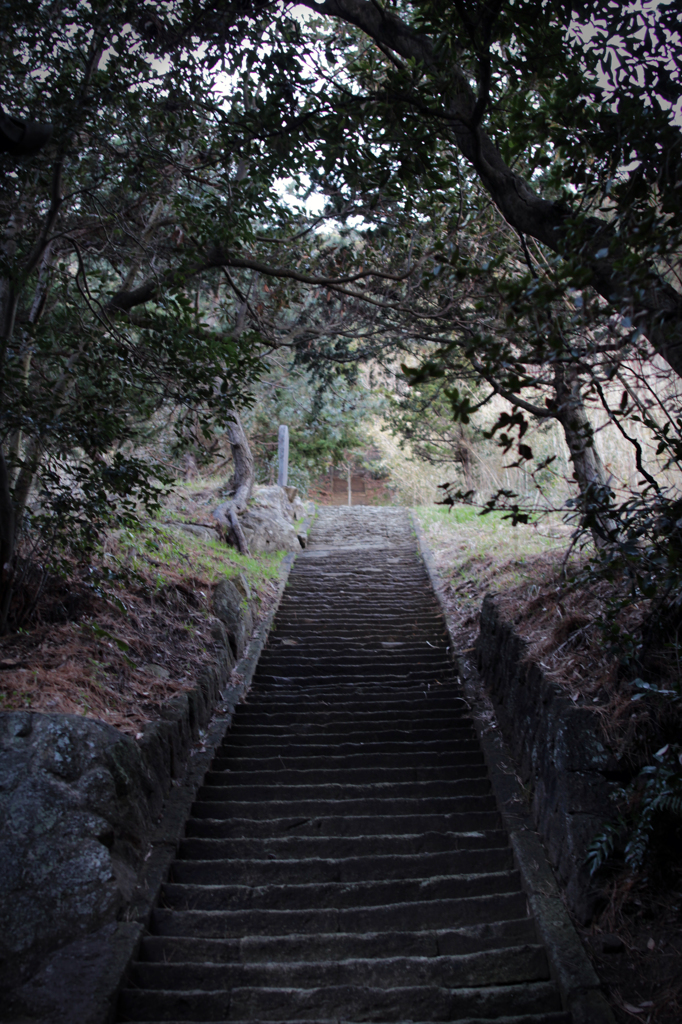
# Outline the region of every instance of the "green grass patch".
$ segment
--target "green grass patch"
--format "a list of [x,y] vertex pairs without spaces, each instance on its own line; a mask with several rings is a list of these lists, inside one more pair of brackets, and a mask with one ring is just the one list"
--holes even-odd
[[218,540],[212,541],[186,534],[171,525],[149,522],[137,530],[127,529],[118,531],[113,539],[112,550],[106,557],[110,565],[112,560],[130,572],[143,576],[158,589],[170,583],[179,583],[199,580],[211,584],[222,578],[229,578],[242,573],[254,590],[259,591],[269,582],[277,579],[284,552],[250,555],[243,555]]
[[572,531],[556,514],[539,517],[534,523],[514,526],[497,511],[481,517],[476,509],[466,506],[454,506],[450,512],[447,507],[422,506],[414,509],[423,527],[440,572],[457,594],[460,607],[479,607],[484,593],[489,590],[501,591],[534,582],[538,571],[538,557],[562,555],[568,548]]
[[504,512],[495,511],[482,515],[477,508],[465,505],[458,506],[422,505],[414,509],[424,527],[437,523],[450,524],[466,524],[473,523],[482,529],[493,529],[496,524],[507,522],[503,519]]

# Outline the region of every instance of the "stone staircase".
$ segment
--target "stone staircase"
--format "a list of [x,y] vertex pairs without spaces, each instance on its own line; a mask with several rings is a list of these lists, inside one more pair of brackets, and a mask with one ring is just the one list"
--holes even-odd
[[308,548],[297,560],[246,703],[240,705],[197,798],[167,884],[119,1004],[119,1021],[213,1022],[450,1021],[507,1024],[571,1024],[549,972],[490,787],[478,741],[453,676],[444,623],[403,509],[341,508],[321,509]]

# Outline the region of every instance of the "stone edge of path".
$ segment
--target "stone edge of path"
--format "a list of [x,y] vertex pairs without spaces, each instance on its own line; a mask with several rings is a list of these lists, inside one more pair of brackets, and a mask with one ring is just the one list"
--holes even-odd
[[423,529],[414,510],[409,510],[419,552],[445,619],[452,656],[460,677],[489,772],[493,789],[512,847],[523,885],[543,943],[546,949],[552,975],[559,989],[565,1009],[571,1012],[574,1024],[615,1024],[615,1018],[601,989],[601,985],[565,907],[561,892],[539,836],[534,829],[528,800],[520,785],[515,764],[498,728],[492,703],[486,694],[483,683],[475,667],[457,652],[443,591],[444,586]]
[[[165,801],[161,818],[150,837],[148,853],[123,920],[107,926],[57,952],[48,970],[52,978],[44,977],[64,992],[64,1004],[40,1020],[40,1024],[65,1024],[77,1019],[80,1024],[113,1024],[116,1018],[117,996],[134,959],[183,834],[184,826],[197,792],[231,721],[236,706],[248,690],[281,600],[296,553],[289,553],[281,561],[276,595],[271,609],[258,626],[233,674],[234,683],[223,688],[209,723],[201,739],[191,747],[183,777],[173,780],[171,789]],[[305,516],[297,532],[307,535],[317,511]],[[38,1024],[39,1018],[21,1017],[16,1024]],[[83,958],[92,960],[92,971],[83,970]],[[71,978],[77,979],[72,989],[68,983]],[[57,975],[66,984],[60,986]]]

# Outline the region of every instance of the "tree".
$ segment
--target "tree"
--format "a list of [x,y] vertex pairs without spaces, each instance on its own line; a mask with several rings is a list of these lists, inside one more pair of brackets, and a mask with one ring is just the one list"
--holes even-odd
[[[679,251],[680,131],[672,122],[674,107],[682,94],[679,74],[681,42],[674,3],[656,5],[647,25],[636,11],[618,4],[601,5],[485,0],[452,4],[429,0],[395,12],[369,0],[308,0],[306,6],[320,14],[356,27],[381,50],[363,55],[353,70],[354,93],[350,99],[344,82],[329,100],[343,111],[348,131],[337,143],[337,152],[348,146],[352,113],[361,110],[364,126],[373,115],[394,132],[411,133],[428,158],[428,133],[457,149],[472,168],[507,223],[523,238],[530,236],[564,260],[566,277],[581,288],[589,285],[643,332],[677,372],[682,373],[682,300],[672,283]],[[622,52],[609,63],[609,43],[617,36]],[[646,68],[643,83],[631,71],[636,60]],[[596,31],[589,48],[582,43],[587,30]],[[607,75],[607,85],[599,82],[597,72]]]
[[[313,18],[305,21],[272,4],[201,3],[179,0],[160,9],[105,1],[67,6],[36,1],[0,15],[10,46],[3,55],[8,107],[17,118],[54,125],[51,143],[19,165],[7,163],[0,209],[4,222],[0,426],[0,558],[5,567],[4,604],[9,600],[16,531],[38,473],[46,486],[32,517],[50,527],[50,494],[59,495],[61,513],[87,536],[90,521],[147,495],[153,474],[133,452],[141,438],[171,422],[179,445],[246,404],[265,346],[291,346],[306,366],[348,365],[394,347],[475,345],[480,377],[521,404],[533,383],[562,387],[560,374],[589,374],[594,356],[628,352],[642,334],[680,371],[680,300],[674,285],[679,246],[679,132],[670,118],[681,89],[669,62],[680,49],[671,4],[659,4],[649,32],[640,33],[641,16],[612,3],[596,19],[590,4],[423,1],[390,10],[370,0],[309,0]],[[476,236],[480,215],[467,222],[468,194],[474,185],[496,205],[478,204],[520,241],[506,280],[494,260],[484,267]],[[274,185],[282,177],[327,195],[326,216],[340,226],[336,234],[316,235],[314,221],[294,211]],[[447,296],[439,281],[462,281],[457,307],[425,302],[426,291]],[[418,218],[434,223],[439,210],[449,226],[449,237],[425,237]],[[509,316],[529,323],[539,316],[528,339],[510,330]],[[649,57],[643,83],[628,74],[628,61]],[[597,349],[577,328],[598,322],[603,335]],[[601,67],[618,32],[619,61]],[[572,302],[568,334],[558,310]],[[573,410],[579,393],[569,379],[566,392]],[[467,288],[488,311],[468,308]],[[580,36],[587,24],[596,30],[588,46]],[[509,232],[498,256],[510,260]],[[347,225],[352,215],[363,219],[355,234]],[[505,312],[490,312],[495,292]]]
[[298,352],[282,348],[270,358],[267,371],[254,389],[254,403],[248,414],[251,441],[255,452],[261,482],[272,482],[276,477],[277,432],[279,423],[288,424],[290,432],[289,482],[303,490],[307,488],[313,478],[323,475],[331,465],[341,465],[350,454],[368,446],[367,426],[370,420],[381,414],[385,404],[381,391],[372,389],[371,384],[359,371],[358,363],[345,363],[341,370],[334,364],[330,367],[324,358],[315,361],[312,367],[302,361]]
[[[16,116],[53,124],[52,141],[23,161],[6,152],[0,195],[0,218],[4,226],[0,292],[0,629],[6,628],[17,567],[17,537],[29,522],[50,546],[67,538],[75,549],[87,550],[107,520],[135,517],[139,504],[153,509],[168,472],[162,460],[142,457],[141,447],[165,430],[180,450],[199,428],[206,434],[248,400],[249,386],[261,370],[259,333],[238,326],[240,278],[221,279],[207,267],[197,272],[206,241],[239,246],[263,218],[273,226],[290,215],[272,199],[267,167],[245,179],[233,154],[243,146],[242,126],[234,124],[201,55],[186,47],[172,66],[159,64],[142,47],[143,30],[130,25],[128,6],[116,3],[49,5],[37,2],[0,13],[6,45],[1,58],[8,105]],[[111,296],[138,289],[151,275],[156,291],[134,314]]]

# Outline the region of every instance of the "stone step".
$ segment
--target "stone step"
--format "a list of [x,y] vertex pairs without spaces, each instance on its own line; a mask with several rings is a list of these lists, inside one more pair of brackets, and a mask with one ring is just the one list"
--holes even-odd
[[[324,689],[324,703],[319,707],[333,707],[339,704],[361,703],[363,707],[393,705],[397,702],[404,704],[433,700],[435,704],[446,706],[450,701],[453,706],[462,704],[462,687],[453,679],[448,682],[443,682],[437,687],[428,687],[410,683],[381,685],[375,684],[370,687],[359,680],[355,680],[351,688],[338,685],[331,689],[327,685]],[[271,704],[275,701],[282,701],[282,707],[295,702],[301,708],[303,693],[309,694],[313,688],[307,683],[304,687],[292,685],[290,694],[278,694],[276,698],[270,694],[261,694],[258,688],[252,685],[247,704],[243,705],[244,709],[259,708],[266,703]]]
[[385,722],[383,729],[370,722],[365,723],[360,719],[347,728],[336,731],[330,726],[319,728],[309,728],[299,727],[291,731],[278,727],[235,722],[229,734],[229,745],[240,747],[249,743],[270,749],[271,744],[276,750],[281,744],[325,743],[327,747],[337,745],[374,743],[405,742],[422,745],[422,741],[430,743],[441,741],[448,743],[457,743],[461,741],[476,741],[475,731],[467,718],[450,724],[437,721],[425,723],[419,720],[394,724]]
[[413,616],[407,611],[404,615],[381,615],[373,617],[363,614],[352,616],[317,616],[298,613],[294,615],[280,614],[273,626],[272,639],[276,641],[283,638],[307,640],[318,638],[319,642],[327,635],[334,642],[344,641],[348,644],[352,639],[363,638],[363,643],[392,642],[404,642],[414,645],[426,645],[426,641],[436,644],[439,640],[446,642],[447,632],[443,619],[434,623],[430,614],[418,614]]
[[[222,770],[277,770],[278,765],[281,769],[307,770],[312,771],[318,769],[342,770],[343,764],[352,769],[382,769],[394,767],[397,760],[394,753],[374,752],[370,753],[360,748],[361,752],[338,756],[310,753],[291,757],[284,755],[271,755],[268,750],[233,751],[228,747],[221,747],[213,764]],[[453,768],[481,763],[480,749],[470,748],[466,750],[454,750],[423,752],[414,749],[401,751],[399,763],[406,768],[411,767],[415,770],[422,768],[426,769]]]
[[[162,901],[167,908],[202,910],[303,910],[331,908],[338,909],[432,901],[444,901],[453,899],[514,892],[520,889],[519,872],[512,870],[468,874],[402,879],[386,879],[346,883],[338,882],[254,886],[214,883],[168,882],[162,886]],[[192,862],[176,861],[173,866],[173,874],[182,870],[191,873]],[[207,868],[213,867],[213,862],[207,862]]]
[[179,847],[179,858],[214,859],[289,859],[312,858],[332,859],[359,856],[400,856],[468,850],[508,848],[508,838],[502,830],[462,832],[430,832],[400,835],[311,836],[288,835],[278,838],[224,838],[214,835],[214,830],[221,827],[222,823],[207,819],[191,819],[187,821],[186,834]]
[[383,671],[376,670],[364,672],[350,673],[342,667],[335,673],[329,670],[326,674],[318,673],[306,677],[297,675],[276,675],[271,673],[257,671],[254,681],[259,690],[283,686],[289,689],[294,681],[298,689],[307,690],[306,681],[308,680],[317,687],[347,685],[357,685],[358,679],[365,685],[399,685],[407,683],[422,687],[434,686],[451,679],[453,669],[442,670],[411,669],[407,666],[404,670],[390,669]]
[[229,818],[236,817],[244,821],[271,821],[282,818],[295,819],[326,816],[339,818],[343,817],[350,821],[357,817],[364,818],[370,816],[381,818],[403,815],[436,816],[440,814],[491,813],[496,812],[496,804],[492,795],[459,796],[447,798],[406,799],[376,798],[327,800],[323,798],[306,800],[283,800],[271,799],[260,802],[231,800],[228,792],[218,787],[205,787],[200,791],[199,800],[192,806],[192,813],[196,816],[204,816],[196,812],[196,808],[212,808],[211,817]]
[[498,810],[489,811],[426,815],[422,814],[408,814],[355,816],[331,815],[289,817],[274,819],[239,818],[225,816],[229,811],[223,804],[212,802],[194,803],[191,815],[196,819],[212,819],[211,835],[217,838],[237,838],[274,837],[284,835],[351,836],[420,834],[426,832],[454,832],[498,830],[502,826]]
[[248,718],[237,713],[226,736],[232,737],[252,733],[256,735],[311,735],[317,733],[346,739],[350,735],[371,732],[383,736],[387,733],[405,733],[410,735],[438,731],[457,735],[465,730],[468,736],[474,735],[471,719],[460,709],[453,712],[436,710],[428,715],[409,715],[403,711],[393,714],[385,712],[380,716],[366,716],[361,710],[355,717],[347,716],[342,720],[338,716],[294,717],[281,715],[279,721],[272,721],[272,717]]
[[380,639],[384,643],[403,641],[418,644],[424,644],[428,641],[434,644],[441,642],[447,645],[448,637],[444,626],[436,631],[432,630],[426,623],[421,624],[413,622],[404,624],[384,623],[377,626],[370,623],[346,624],[327,624],[323,626],[306,623],[278,624],[274,631],[274,640],[294,639],[299,643],[304,642],[320,644],[327,636],[334,645],[342,644],[346,646]]
[[278,632],[282,626],[298,625],[313,626],[321,631],[328,629],[332,631],[338,628],[344,629],[360,625],[374,627],[375,633],[388,625],[402,627],[424,626],[432,633],[435,619],[440,618],[438,625],[442,627],[443,623],[440,611],[430,605],[421,605],[398,607],[391,605],[383,605],[376,600],[336,609],[325,604],[318,599],[307,605],[292,606],[288,602],[278,614],[276,628]]
[[469,709],[465,702],[459,697],[452,697],[446,692],[442,694],[443,687],[428,689],[423,687],[410,696],[396,692],[373,696],[365,692],[328,694],[324,701],[317,704],[314,709],[302,705],[300,691],[295,695],[284,694],[276,696],[258,693],[254,688],[250,691],[248,704],[238,706],[238,713],[248,718],[263,715],[292,715],[369,716],[423,713],[428,716],[440,713],[467,714]]
[[[232,772],[212,772],[206,777],[205,784],[198,790],[197,799],[201,800],[212,799],[244,801],[288,801],[321,799],[326,800],[354,800],[372,798],[444,798],[477,795],[488,795],[490,791],[490,780],[484,776],[449,781],[409,782],[381,782],[362,784],[324,782],[294,785],[287,784],[272,772],[270,784],[249,784],[235,778]],[[208,794],[221,794],[216,797]]]
[[385,655],[389,654],[389,662],[398,658],[413,659],[423,658],[425,654],[441,661],[454,664],[448,647],[441,643],[438,647],[424,640],[409,644],[392,641],[387,641],[379,646],[372,644],[358,642],[353,644],[352,657],[349,653],[347,641],[335,647],[332,643],[321,644],[313,637],[306,639],[290,640],[286,638],[273,638],[262,656],[282,658],[294,655],[298,658],[311,660],[318,659],[351,660],[356,663],[361,663],[368,659],[383,659]]
[[[359,726],[380,729],[384,727],[401,728],[406,727],[413,728],[416,722],[414,709],[401,708],[396,710],[371,711],[358,708],[354,715],[345,711],[300,712],[290,711],[271,712],[255,711],[246,712],[238,707],[231,726],[229,735],[246,728],[273,728],[281,730],[285,727],[318,728],[334,733],[351,731]],[[454,709],[436,707],[427,709],[420,707],[418,721],[422,727],[431,729],[434,725],[460,727],[470,724],[470,719],[462,706]]]
[[287,598],[281,608],[291,615],[303,614],[311,616],[327,616],[342,619],[365,614],[374,619],[387,615],[408,617],[413,612],[420,616],[429,616],[442,617],[442,612],[436,600],[425,595],[417,580],[405,583],[412,593],[419,588],[423,592],[412,601],[402,597],[397,601],[393,595],[387,596],[385,587],[373,587],[363,584],[360,593],[354,593],[350,589],[335,596],[331,596],[326,588],[307,592],[304,586],[298,587],[293,586],[287,593]]
[[286,961],[241,963],[136,963],[131,980],[142,988],[151,989],[184,988],[194,990],[212,991],[240,987],[255,987],[304,989],[334,986],[371,987],[377,989],[389,989],[404,986],[427,986],[447,988],[482,986],[546,980],[549,974],[545,951],[542,946],[530,944],[449,956],[445,955],[420,957],[401,956],[365,959]]
[[[488,1017],[484,1018],[476,1017],[458,1018],[457,1024],[573,1024],[570,1014],[559,1011],[555,1012],[536,1014],[524,1014],[520,1016],[497,1016],[493,1019]],[[324,1019],[315,1016],[306,1020],[305,1024],[338,1024],[338,1020]],[[201,1022],[201,1024],[248,1024],[244,1021],[224,1020],[216,1022]],[[184,1024],[184,1022],[176,1020],[166,1022],[166,1024]],[[414,1022],[401,1020],[396,1024],[414,1024]],[[129,1021],[129,1024],[147,1024],[142,1021]],[[302,1021],[289,1021],[285,1024],[302,1024]],[[343,1024],[351,1024],[345,1020]],[[154,1020],[161,1019],[154,1016]],[[426,1024],[426,1022],[419,1022],[419,1024]]]
[[417,649],[407,650],[400,648],[388,647],[378,650],[359,650],[355,648],[342,650],[320,650],[311,645],[299,643],[293,644],[281,644],[267,648],[263,653],[259,664],[269,665],[274,661],[283,661],[295,665],[299,672],[309,666],[315,668],[325,664],[341,664],[351,667],[358,666],[364,671],[371,665],[388,665],[402,661],[411,664],[441,665],[451,663],[448,652],[423,644]]
[[[362,741],[350,742],[344,737],[344,742],[335,742],[332,748],[336,757],[389,754],[393,756],[394,762],[404,755],[417,754],[424,758],[430,754],[442,754],[470,752],[478,752],[478,742],[473,734],[466,738],[450,737],[434,739],[427,739],[415,734],[414,739],[391,740],[369,739]],[[266,745],[253,736],[231,736],[230,747],[220,747],[218,756],[224,756],[230,751],[236,756],[255,758],[260,752],[265,760],[280,756],[290,758],[325,756],[331,747],[326,740],[313,736],[306,740],[305,735],[293,736],[288,743],[284,738],[270,736]]]
[[290,884],[295,885],[331,882],[341,883],[414,878],[427,878],[433,876],[459,875],[464,873],[508,871],[513,868],[511,848],[483,849],[412,855],[371,855],[335,859],[239,860],[228,858],[178,858],[171,869],[171,882],[183,884],[216,885],[229,879],[231,884],[253,886]]
[[282,676],[302,679],[340,675],[368,675],[374,678],[419,673],[426,675],[436,673],[442,674],[453,669],[448,657],[439,654],[429,655],[420,654],[387,657],[380,655],[373,656],[369,655],[312,657],[296,652],[296,657],[288,657],[286,653],[272,652],[260,659],[257,672],[258,676]]
[[229,991],[209,992],[202,990],[151,990],[127,989],[121,994],[120,1007],[128,1019],[197,1021],[244,1020],[272,1021],[315,1020],[325,1016],[334,1020],[342,1007],[345,1021],[354,1018],[383,1022],[403,1020],[405,1009],[409,1007],[412,1018],[427,1021],[458,1021],[467,1016],[496,1018],[504,1014],[545,1013],[562,1010],[554,983],[541,981],[507,985],[450,989],[430,986],[383,989],[348,985],[305,989],[234,988]]
[[157,907],[153,912],[152,925],[155,934],[220,938],[237,938],[250,935],[276,935],[334,933],[364,933],[406,931],[431,931],[519,919],[527,915],[526,895],[517,891],[474,897],[415,901],[409,903],[363,907],[331,908],[314,907],[303,910],[265,909],[229,910],[210,910]]
[[[352,658],[347,656],[337,648],[329,647],[325,650],[320,649],[314,637],[306,641],[300,639],[290,646],[284,637],[277,646],[269,650],[263,664],[267,666],[271,659],[280,659],[292,664],[296,662],[303,664],[310,663],[313,667],[321,661],[329,663],[333,666],[352,666],[353,670],[364,674],[373,670],[379,663],[392,667],[403,662],[414,667],[415,664],[434,665],[454,668],[454,663],[449,651],[435,649],[426,651],[426,657],[424,650],[413,650],[412,652],[390,651],[390,657],[384,657],[382,653],[359,649],[355,651]],[[388,645],[394,641],[386,641]]]
[[302,769],[238,770],[230,767],[229,759],[222,758],[214,760],[212,769],[206,773],[205,780],[206,785],[257,786],[302,786],[319,784],[325,787],[329,784],[347,786],[370,785],[444,783],[487,778],[487,770],[482,758],[477,762],[448,768],[442,767],[431,768],[417,767],[389,768],[342,768],[307,770]]
[[[310,680],[303,685],[292,680],[275,688],[271,687],[265,688],[258,685],[257,680],[253,685],[254,707],[265,700],[281,702],[282,708],[287,701],[297,701],[300,707],[302,703],[309,705],[318,697],[321,705],[332,705],[337,698],[346,702],[352,698],[363,704],[375,703],[397,695],[427,699],[430,694],[439,697],[447,694],[454,689],[453,678],[441,680],[436,684],[402,680],[398,682],[382,683],[364,678],[348,680],[338,679],[317,684]],[[462,692],[457,688],[458,695]]]
[[288,603],[282,606],[276,621],[276,634],[284,626],[294,625],[299,626],[311,625],[323,631],[328,627],[332,630],[339,625],[344,629],[360,625],[381,629],[387,626],[410,628],[414,626],[423,626],[430,632],[434,632],[434,620],[441,629],[444,625],[441,612],[436,612],[435,607],[416,604],[414,608],[407,606],[401,609],[391,605],[381,606],[375,601],[342,612],[324,608],[319,601],[308,609],[291,607]]
[[535,926],[530,918],[520,918],[512,920],[437,931],[422,931],[404,932],[295,934],[283,936],[252,935],[237,939],[167,936],[146,936],[142,942],[140,959],[145,961],[221,963],[327,960],[344,960],[350,958],[380,958],[396,956],[431,957],[448,955],[452,956],[536,942]]

